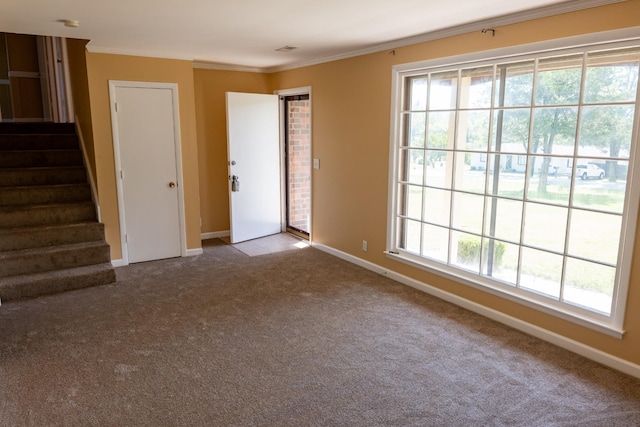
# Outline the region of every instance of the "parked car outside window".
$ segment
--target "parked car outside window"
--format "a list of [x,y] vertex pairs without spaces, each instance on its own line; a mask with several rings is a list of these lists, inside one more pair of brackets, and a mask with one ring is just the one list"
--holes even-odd
[[577,176],[584,180],[591,178],[603,179],[605,175],[605,171],[599,167],[593,164],[589,164],[585,165],[576,165],[576,170]]

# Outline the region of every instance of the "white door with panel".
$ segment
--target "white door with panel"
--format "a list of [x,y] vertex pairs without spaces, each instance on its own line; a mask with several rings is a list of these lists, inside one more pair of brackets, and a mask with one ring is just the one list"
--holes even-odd
[[278,95],[227,92],[227,99],[228,158],[230,207],[231,242],[236,243],[282,232],[281,197],[280,145],[279,128],[279,108]]
[[121,232],[124,263],[131,263],[183,256],[184,241],[180,170],[180,157],[177,86],[173,84],[122,82],[110,82],[112,109],[114,142],[119,195]]

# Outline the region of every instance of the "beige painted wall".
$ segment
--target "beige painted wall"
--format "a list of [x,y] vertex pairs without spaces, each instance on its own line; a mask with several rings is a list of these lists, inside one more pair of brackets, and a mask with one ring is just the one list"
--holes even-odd
[[[110,111],[108,80],[119,80],[177,83],[180,114],[181,145],[183,178],[182,189],[184,193],[186,236],[187,249],[196,249],[201,247],[200,232],[200,206],[198,182],[198,160],[195,115],[195,101],[192,62],[186,61],[90,53],[86,55],[94,140],[97,183],[102,216],[107,240],[111,247],[112,260],[122,259],[119,223],[115,168]],[[151,217],[154,212],[148,212]]]
[[[382,252],[385,248],[387,206],[391,69],[393,65],[550,39],[640,25],[640,0],[630,0],[622,3],[499,28],[495,37],[477,32],[396,49],[395,54],[384,52],[273,74],[246,73],[208,70],[192,70],[188,62],[96,54],[87,54],[95,144],[96,163],[103,216],[114,260],[120,257],[116,195],[107,80],[173,81],[179,83],[189,248],[199,247],[199,196],[202,208],[203,232],[225,231],[229,229],[227,182],[226,125],[224,106],[224,91],[239,91],[270,93],[275,90],[306,86],[312,86],[313,157],[321,159],[321,168],[313,173],[313,235],[315,241],[372,262],[397,272],[634,363],[640,364],[640,241],[634,259],[625,325],[627,333],[619,340],[441,277],[388,259]],[[364,238],[369,242],[369,252],[362,252],[361,243]]]
[[240,72],[219,71],[199,69],[194,69],[195,94],[200,180],[200,191],[202,226],[203,233],[228,231],[230,224],[229,211],[227,154],[226,105],[225,93],[229,91],[257,93],[268,93],[267,76],[263,74]]
[[96,169],[93,136],[93,129],[91,119],[91,113],[85,47],[89,40],[67,39],[67,46],[71,87],[73,96],[74,112],[78,120],[77,123],[81,129],[86,151],[87,157],[89,161],[89,172],[95,179],[96,173]]
[[[393,65],[551,39],[640,25],[640,0],[631,0],[626,2],[519,24],[496,28],[496,37],[478,32],[395,49],[395,54],[384,52],[269,75],[272,90],[312,85],[313,97],[313,157],[321,159],[321,168],[313,174],[313,237],[315,241],[361,258],[475,302],[640,365],[640,241],[640,227],[638,233],[625,322],[626,335],[619,340],[441,277],[389,259],[383,253],[386,244],[390,106],[391,98],[391,69]],[[368,240],[368,253],[361,250],[362,239]]]

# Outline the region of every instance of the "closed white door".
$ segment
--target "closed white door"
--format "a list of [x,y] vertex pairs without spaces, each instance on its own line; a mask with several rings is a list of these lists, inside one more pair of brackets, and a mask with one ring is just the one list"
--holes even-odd
[[119,184],[120,217],[123,242],[123,259],[131,263],[182,256],[180,188],[181,184],[178,173],[179,133],[176,96],[177,88],[171,85],[150,86],[144,85],[136,86],[130,82],[109,82],[112,86],[112,114],[115,109],[114,132]]
[[282,230],[279,121],[278,95],[273,95],[227,92],[227,114],[230,210],[231,226],[230,234],[231,242],[235,243],[278,233]]

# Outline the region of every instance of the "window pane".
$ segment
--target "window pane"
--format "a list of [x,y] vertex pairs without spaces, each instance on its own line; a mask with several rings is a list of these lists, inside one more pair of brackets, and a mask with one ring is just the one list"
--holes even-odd
[[424,154],[424,150],[416,149],[403,149],[400,153],[401,160],[400,161],[400,181],[403,181],[420,185],[423,183],[424,176],[424,167],[423,162]]
[[567,259],[565,284],[563,298],[567,302],[604,313],[605,314],[610,314],[615,278],[615,268],[605,266],[571,258]]
[[638,82],[638,72],[640,61],[640,50],[634,48],[623,50],[599,52],[590,54],[588,56],[584,98],[586,103],[621,102],[635,102]]
[[513,110],[500,110],[495,113],[491,147],[492,151],[524,153],[528,151],[530,115],[530,109],[515,109]]
[[484,196],[455,192],[454,191],[453,198],[452,227],[465,231],[480,234],[482,231],[482,213],[484,210]]
[[487,155],[483,153],[476,153],[458,152],[456,154],[455,177],[454,187],[458,190],[484,194],[485,190],[486,170],[486,161]]
[[461,72],[461,81],[460,108],[489,108],[491,105],[491,97],[493,81],[493,67],[480,67],[482,68],[464,69]]
[[409,113],[403,115],[403,127],[404,129],[403,146],[418,147],[422,148],[425,146],[426,136],[426,113]]
[[578,151],[578,155],[583,156],[622,158],[629,158],[632,130],[635,110],[633,105],[616,105],[614,106],[596,106],[583,108]]
[[527,194],[527,199],[568,206],[571,183],[570,179],[572,159],[563,157],[551,157],[533,156],[529,158],[532,176],[529,182]]
[[559,299],[560,293],[560,285],[562,276],[563,256],[529,248],[523,248],[522,255],[522,271],[520,281],[520,287],[553,297],[555,299]]
[[[534,65],[532,61],[513,64],[501,64],[497,66],[495,101],[495,105],[499,107],[529,106],[531,103],[533,84],[533,75]],[[505,85],[500,85],[503,80]]]
[[455,131],[455,112],[432,112],[428,114],[428,129],[427,146],[430,148],[453,148],[453,144]]
[[576,106],[572,108],[566,107],[564,108],[538,108],[534,109],[534,123],[530,151],[532,153],[539,153],[561,155],[569,156],[574,154],[574,149],[577,125],[578,110]]
[[519,243],[520,239],[523,202],[496,198],[487,198],[485,218],[485,234],[489,236],[513,242]]
[[[491,170],[488,185],[488,193],[501,196],[522,199],[524,193],[525,175],[521,173],[513,173],[513,168],[514,162],[517,163],[517,156],[504,154],[500,155],[490,155],[488,161]],[[496,169],[496,165],[499,165],[497,174],[492,172]]]
[[401,249],[418,254],[420,253],[421,223],[416,221],[405,219],[400,219],[400,223],[399,230],[401,231],[400,235],[402,238],[398,245]]
[[398,213],[403,216],[417,219],[421,219],[423,187],[412,185],[405,185],[401,184],[399,187],[399,205],[400,209]]
[[457,149],[471,150],[476,151],[487,151],[489,139],[490,119],[490,111],[484,110],[472,110],[468,111],[460,111],[458,114],[458,134]]
[[408,83],[406,109],[411,110],[426,110],[427,99],[428,81],[427,76],[419,76],[408,79]]
[[537,85],[535,100],[536,105],[557,105],[578,104],[579,100],[582,71],[582,56],[575,56],[541,59],[538,64]]
[[574,187],[573,206],[618,213],[623,211],[626,188],[626,178],[628,166],[628,162],[615,160],[607,161],[592,159],[579,159],[579,163],[576,167],[576,179],[574,183]]
[[493,239],[484,239],[483,254],[483,269],[482,274],[486,276],[492,277],[508,284],[515,285],[517,281],[518,256],[518,245],[511,244]]
[[430,188],[425,188],[424,221],[449,227],[450,223],[451,192],[446,190],[442,190]]
[[451,189],[453,158],[453,152],[447,151],[427,150],[426,179],[426,185],[437,187]]
[[606,214],[581,210],[572,210],[569,234],[569,238],[568,253],[580,257],[611,264],[616,264],[618,256],[619,240],[621,228],[621,217],[617,215]]
[[456,266],[469,270],[479,274],[480,268],[480,262],[481,240],[479,236],[454,231],[451,234],[451,263]]
[[523,243],[527,245],[549,250],[560,252],[564,252],[564,247],[568,209],[566,208],[545,205],[536,203],[525,203],[525,210],[524,230]]
[[446,263],[448,262],[449,240],[449,232],[447,228],[439,227],[426,224],[423,227],[423,255],[441,262]]
[[431,75],[431,83],[429,101],[429,109],[433,110],[454,109],[456,105],[457,87],[458,74],[455,70],[454,72],[435,73]]

